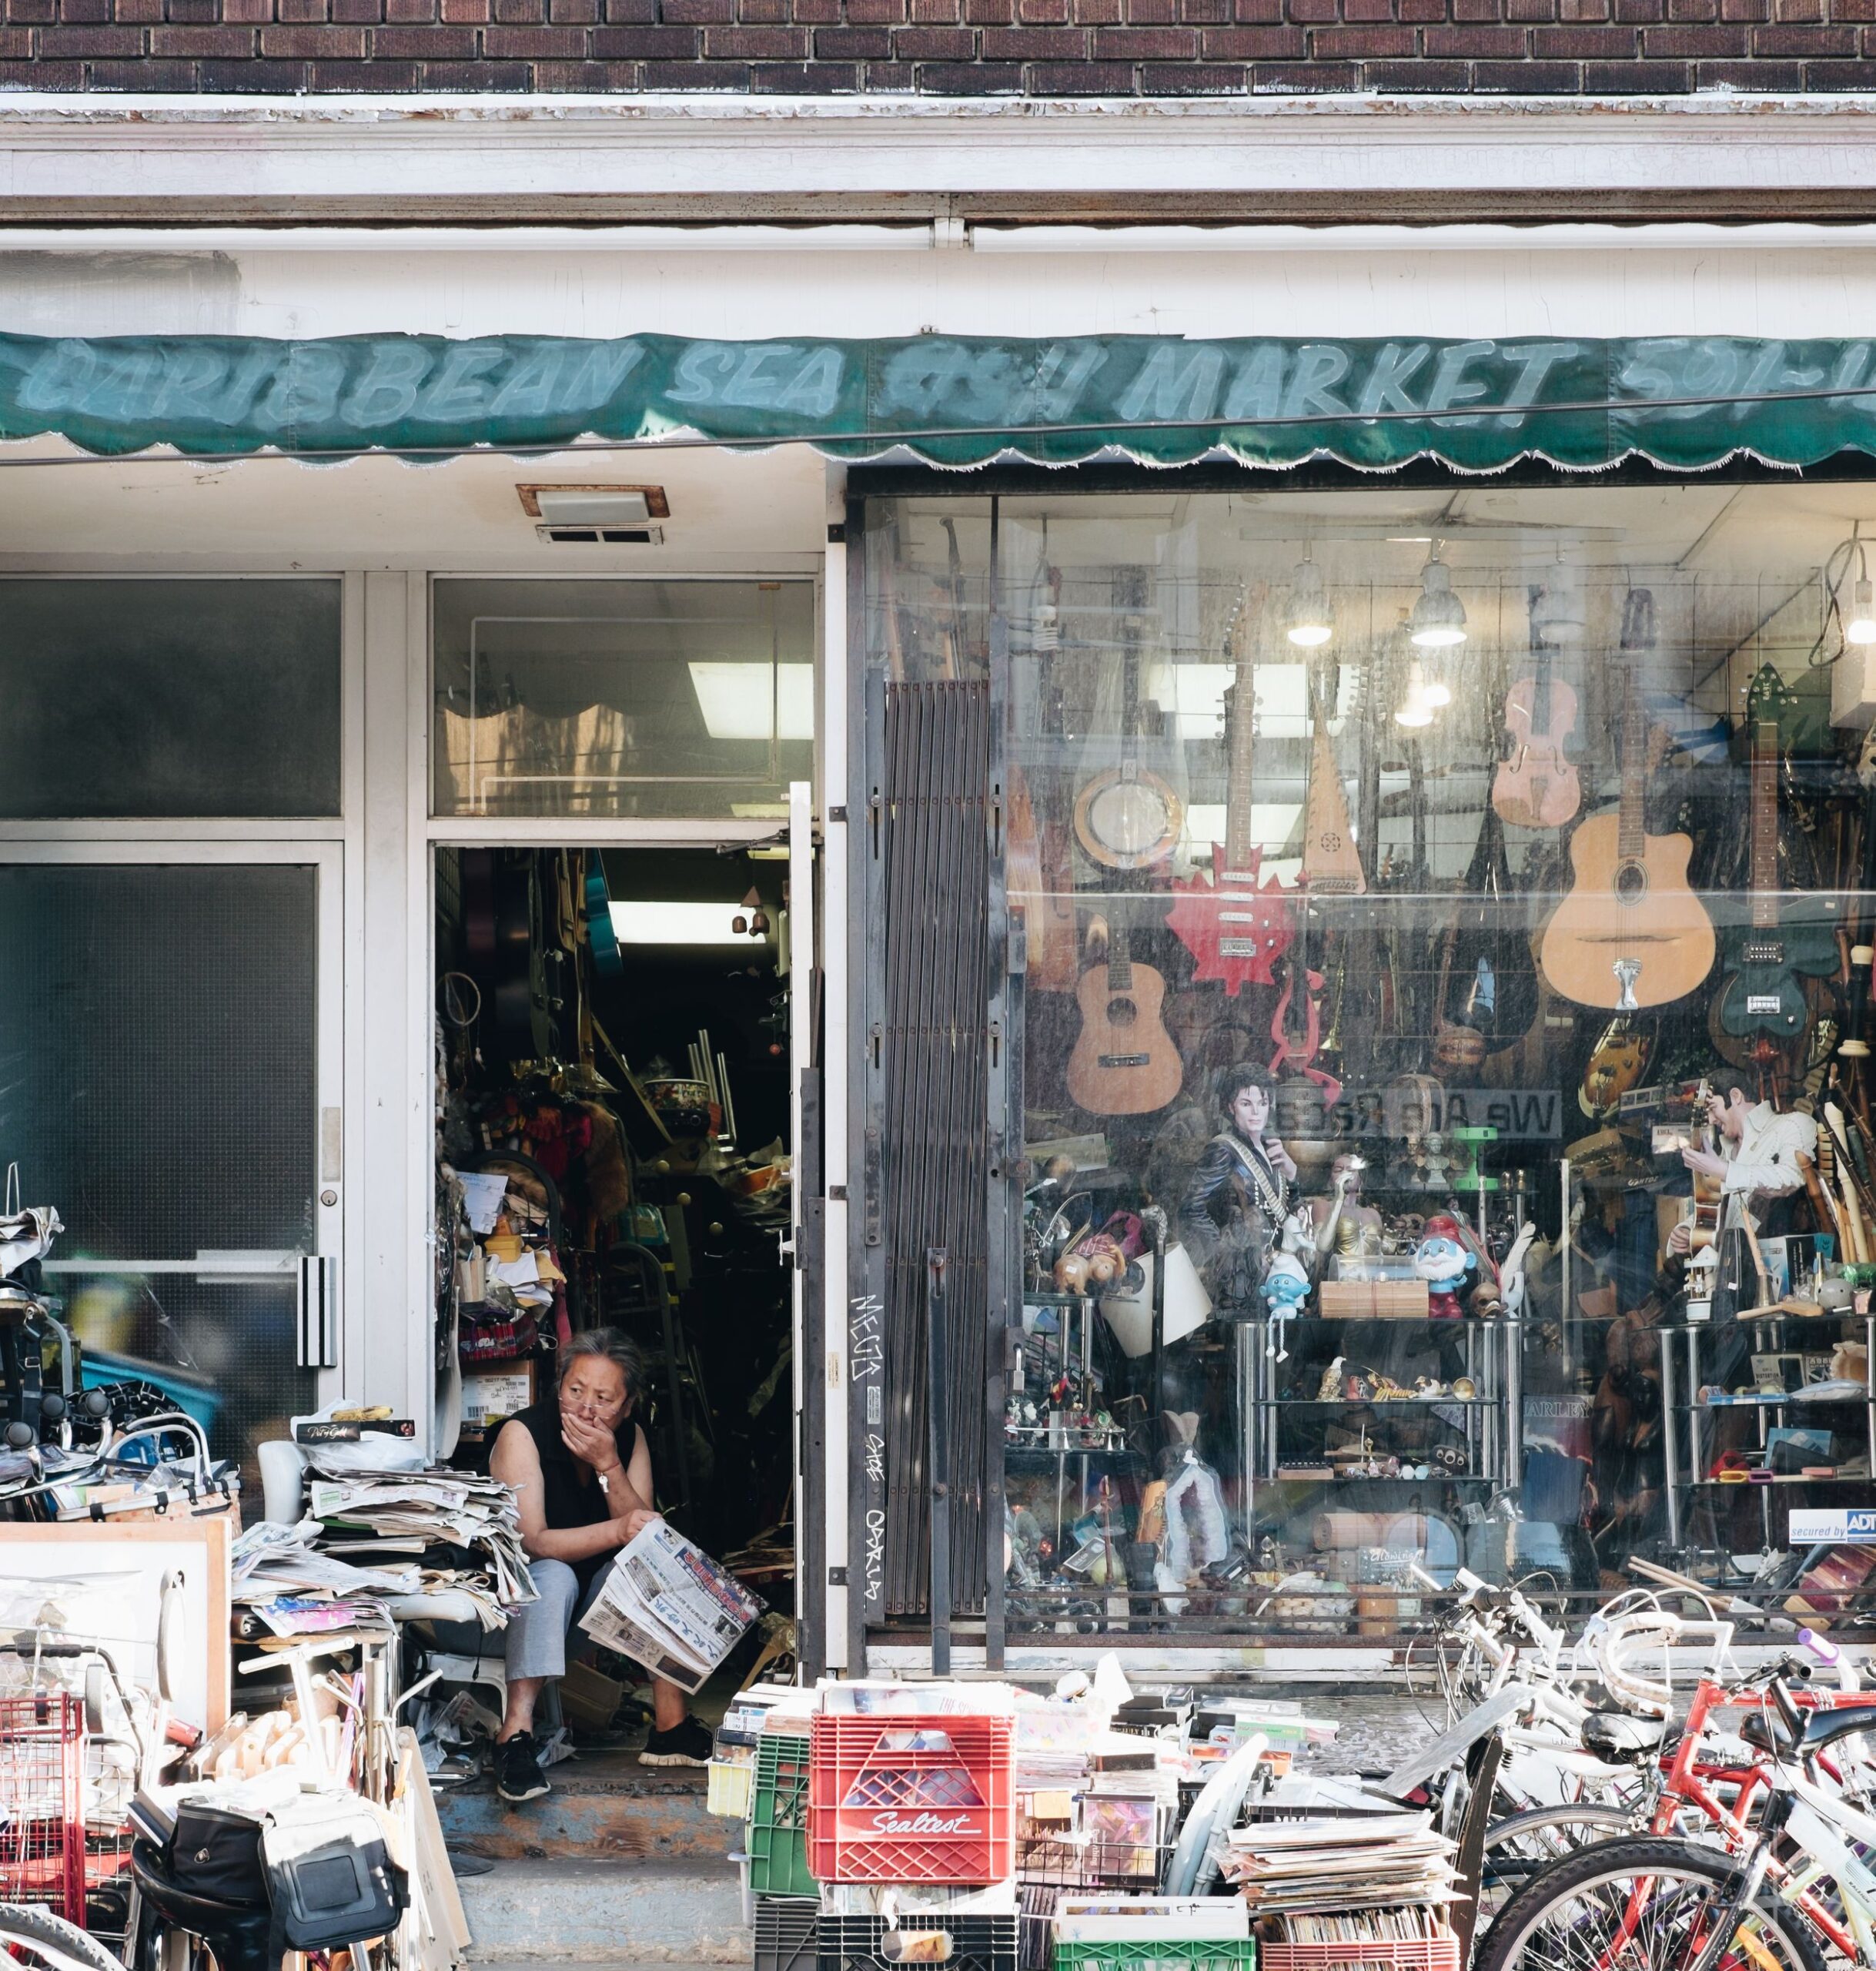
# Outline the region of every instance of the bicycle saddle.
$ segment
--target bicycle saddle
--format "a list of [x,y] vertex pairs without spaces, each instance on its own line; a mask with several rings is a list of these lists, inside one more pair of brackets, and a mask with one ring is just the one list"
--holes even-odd
[[1855,1734],[1876,1730],[1876,1705],[1865,1704],[1813,1710],[1807,1715],[1799,1749],[1807,1753]]
[[1604,1762],[1616,1762],[1641,1759],[1659,1751],[1667,1733],[1667,1720],[1644,1718],[1622,1712],[1597,1712],[1589,1714],[1580,1728],[1580,1740],[1584,1749]]
[[197,1896],[176,1884],[155,1846],[139,1838],[132,1842],[132,1867],[142,1896],[168,1926],[202,1938],[209,1946],[221,1971],[275,1971],[269,1951],[272,1911],[268,1906],[236,1906]]

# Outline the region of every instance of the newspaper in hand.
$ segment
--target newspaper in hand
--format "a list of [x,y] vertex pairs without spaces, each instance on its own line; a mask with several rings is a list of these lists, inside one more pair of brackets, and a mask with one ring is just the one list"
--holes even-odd
[[700,1688],[762,1610],[763,1605],[703,1552],[662,1520],[653,1520],[620,1552],[581,1625],[597,1641],[632,1659],[691,1694]]

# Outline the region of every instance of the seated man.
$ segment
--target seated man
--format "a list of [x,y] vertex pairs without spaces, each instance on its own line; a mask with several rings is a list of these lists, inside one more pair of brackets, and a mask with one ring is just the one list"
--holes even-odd
[[[564,1675],[568,1635],[595,1596],[616,1553],[655,1517],[650,1454],[644,1433],[630,1417],[643,1384],[643,1362],[636,1346],[614,1330],[599,1328],[574,1335],[560,1351],[558,1388],[503,1425],[490,1457],[491,1474],[517,1489],[521,1531],[540,1598],[510,1611],[506,1638],[507,1708],[495,1756],[497,1793],[516,1805],[548,1792],[533,1730],[535,1703],[544,1681]],[[706,1765],[713,1752],[711,1732],[688,1714],[677,1686],[654,1678],[654,1727],[640,1759],[644,1765]]]

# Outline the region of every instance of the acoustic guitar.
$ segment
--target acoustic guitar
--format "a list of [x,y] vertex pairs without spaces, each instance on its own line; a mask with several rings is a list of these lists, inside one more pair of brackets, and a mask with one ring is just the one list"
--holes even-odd
[[1803,1033],[1811,1019],[1811,1007],[1801,977],[1821,978],[1838,969],[1840,955],[1833,927],[1821,921],[1783,922],[1779,868],[1778,781],[1780,767],[1780,728],[1766,716],[1767,694],[1783,688],[1774,672],[1767,686],[1763,672],[1752,690],[1754,719],[1751,745],[1751,910],[1748,924],[1730,932],[1726,940],[1726,973],[1720,997],[1718,1020],[1725,1033],[1738,1039],[1761,1032],[1787,1041]]
[[1227,713],[1229,745],[1225,842],[1212,845],[1211,869],[1172,883],[1176,896],[1167,922],[1195,959],[1194,982],[1222,981],[1227,996],[1236,997],[1245,983],[1269,986],[1276,982],[1275,968],[1291,942],[1292,930],[1281,883],[1261,876],[1261,848],[1252,837],[1256,631],[1259,601],[1247,591],[1242,597],[1230,637],[1235,674]]
[[[1554,648],[1533,631],[1531,637],[1532,672],[1513,683],[1504,701],[1504,724],[1510,748],[1496,770],[1491,796],[1493,808],[1503,822],[1531,828],[1560,828],[1575,816],[1581,804],[1578,771],[1563,751],[1563,741],[1574,728],[1578,708],[1576,692],[1553,676]],[[1532,590],[1534,604],[1540,591]]]
[[1622,735],[1622,786],[1618,809],[1590,816],[1579,825],[1570,842],[1573,886],[1550,919],[1540,957],[1542,970],[1556,991],[1577,1004],[1624,1012],[1676,1002],[1697,989],[1712,969],[1717,945],[1712,921],[1687,879],[1693,843],[1685,833],[1651,837],[1645,831],[1647,718],[1638,688],[1637,654],[1653,644],[1653,599],[1648,591],[1630,593],[1624,607],[1622,647],[1628,654]]
[[1071,1099],[1090,1113],[1104,1116],[1147,1114],[1164,1108],[1179,1094],[1184,1075],[1182,1059],[1163,1021],[1165,981],[1156,968],[1132,961],[1128,932],[1118,923],[1110,929],[1107,960],[1084,972],[1075,989],[1082,1024],[1066,1069],[1065,1085]]
[[1030,988],[1065,992],[1075,988],[1078,956],[1075,912],[1065,831],[1038,818],[1026,776],[1013,763],[1008,771],[1006,879],[1008,904],[1023,919],[1026,948],[1026,973]]

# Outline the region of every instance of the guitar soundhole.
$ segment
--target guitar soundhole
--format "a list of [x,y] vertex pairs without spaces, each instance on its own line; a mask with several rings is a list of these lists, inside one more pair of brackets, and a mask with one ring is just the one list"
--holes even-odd
[[1615,875],[1614,893],[1619,901],[1625,905],[1631,905],[1640,901],[1647,887],[1646,870],[1639,862],[1630,862],[1623,865]]
[[1135,1024],[1138,1018],[1137,1009],[1132,1001],[1124,999],[1112,999],[1108,1003],[1106,1012],[1107,1022],[1111,1027],[1124,1029]]

